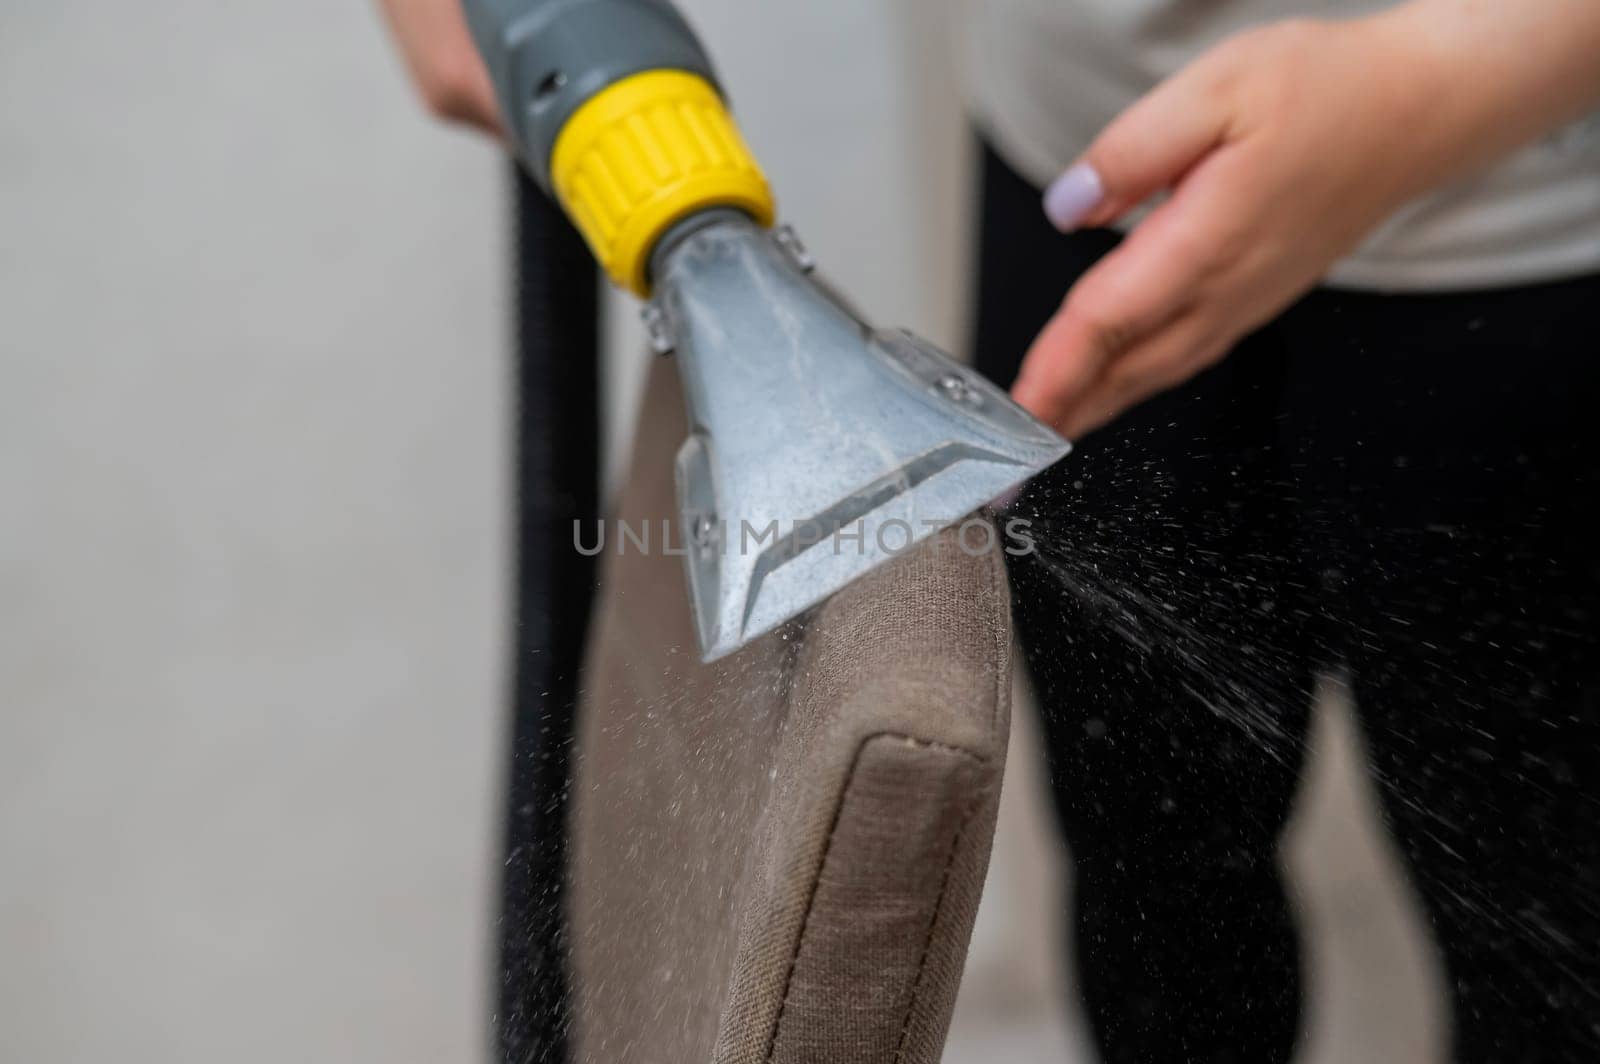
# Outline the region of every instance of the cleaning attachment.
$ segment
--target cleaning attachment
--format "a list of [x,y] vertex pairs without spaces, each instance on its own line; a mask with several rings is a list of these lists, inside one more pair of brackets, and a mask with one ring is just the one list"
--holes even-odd
[[703,658],[716,659],[792,618],[882,562],[969,514],[1064,456],[1070,446],[988,382],[906,331],[873,329],[813,275],[812,264],[791,229],[770,230],[775,211],[768,183],[735,127],[699,41],[668,0],[464,0],[465,10],[494,83],[510,141],[533,176],[560,202],[614,282],[649,300],[644,314],[657,350],[677,355],[692,429],[677,458],[676,475],[690,596]]
[[1070,446],[983,378],[906,331],[874,330],[813,276],[810,260],[789,229],[769,233],[738,212],[714,211],[697,216],[664,239],[655,256],[655,295],[646,315],[657,347],[675,353],[689,409],[691,434],[678,453],[676,472],[691,600],[702,654],[707,661],[722,656],[822,600],[875,566],[967,515],[1066,455]]

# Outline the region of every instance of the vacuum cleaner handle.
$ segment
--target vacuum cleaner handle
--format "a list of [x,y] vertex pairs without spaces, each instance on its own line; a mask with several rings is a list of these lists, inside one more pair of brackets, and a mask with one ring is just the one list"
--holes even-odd
[[522,162],[578,228],[613,282],[642,296],[649,296],[649,258],[658,240],[680,220],[713,207],[736,207],[768,227],[776,211],[769,185],[725,108],[709,59],[688,24],[668,0],[463,0],[469,24],[492,78],[506,129]]

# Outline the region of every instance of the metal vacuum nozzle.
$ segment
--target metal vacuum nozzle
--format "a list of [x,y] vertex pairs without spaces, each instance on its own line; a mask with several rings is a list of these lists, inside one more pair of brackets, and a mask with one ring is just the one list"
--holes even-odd
[[777,210],[769,186],[731,117],[702,46],[669,0],[464,0],[464,9],[493,80],[510,142],[536,179],[558,200],[614,283],[652,301],[646,310],[658,348],[676,351],[693,427],[676,463],[690,590],[703,658],[719,657],[825,598],[872,567],[964,516],[1065,455],[1070,446],[988,383],[907,332],[873,330],[811,276],[810,264],[789,230],[768,231]]
[[822,600],[868,570],[972,512],[1064,456],[1071,446],[1012,402],[1002,391],[909,332],[873,329],[812,276],[811,263],[789,230],[766,231],[739,212],[719,210],[692,217],[660,243],[653,259],[654,298],[647,312],[658,348],[676,353],[692,430],[677,456],[677,484],[691,598],[702,657],[719,658]]

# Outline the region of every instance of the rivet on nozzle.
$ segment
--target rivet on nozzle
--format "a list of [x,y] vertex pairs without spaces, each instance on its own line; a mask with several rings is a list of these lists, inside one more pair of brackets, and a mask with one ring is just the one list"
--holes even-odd
[[641,308],[640,315],[647,332],[650,345],[655,353],[663,356],[671,354],[675,348],[676,342],[665,314],[655,303],[646,303]]
[[814,271],[816,263],[814,259],[806,248],[792,225],[785,223],[777,226],[773,233],[774,240],[789,256],[801,271],[808,274]]
[[938,380],[937,385],[941,393],[948,399],[954,402],[969,405],[976,405],[980,398],[968,382],[959,375],[954,373],[948,373],[941,376]]

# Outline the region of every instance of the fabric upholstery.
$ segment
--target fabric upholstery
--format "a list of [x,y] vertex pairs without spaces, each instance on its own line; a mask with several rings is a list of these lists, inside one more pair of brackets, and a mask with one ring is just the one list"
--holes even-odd
[[[708,1061],[720,1064],[938,1061],[947,1029],[989,855],[1009,725],[1010,624],[1003,566],[993,553],[973,558],[946,534],[856,582],[805,619],[709,667],[697,661],[679,557],[608,541],[598,622],[580,714],[573,815],[570,911],[575,984],[574,1059],[589,1064]],[[618,516],[637,529],[647,519],[654,549],[673,508],[672,457],[686,430],[674,368],[664,359],[654,366]]]

